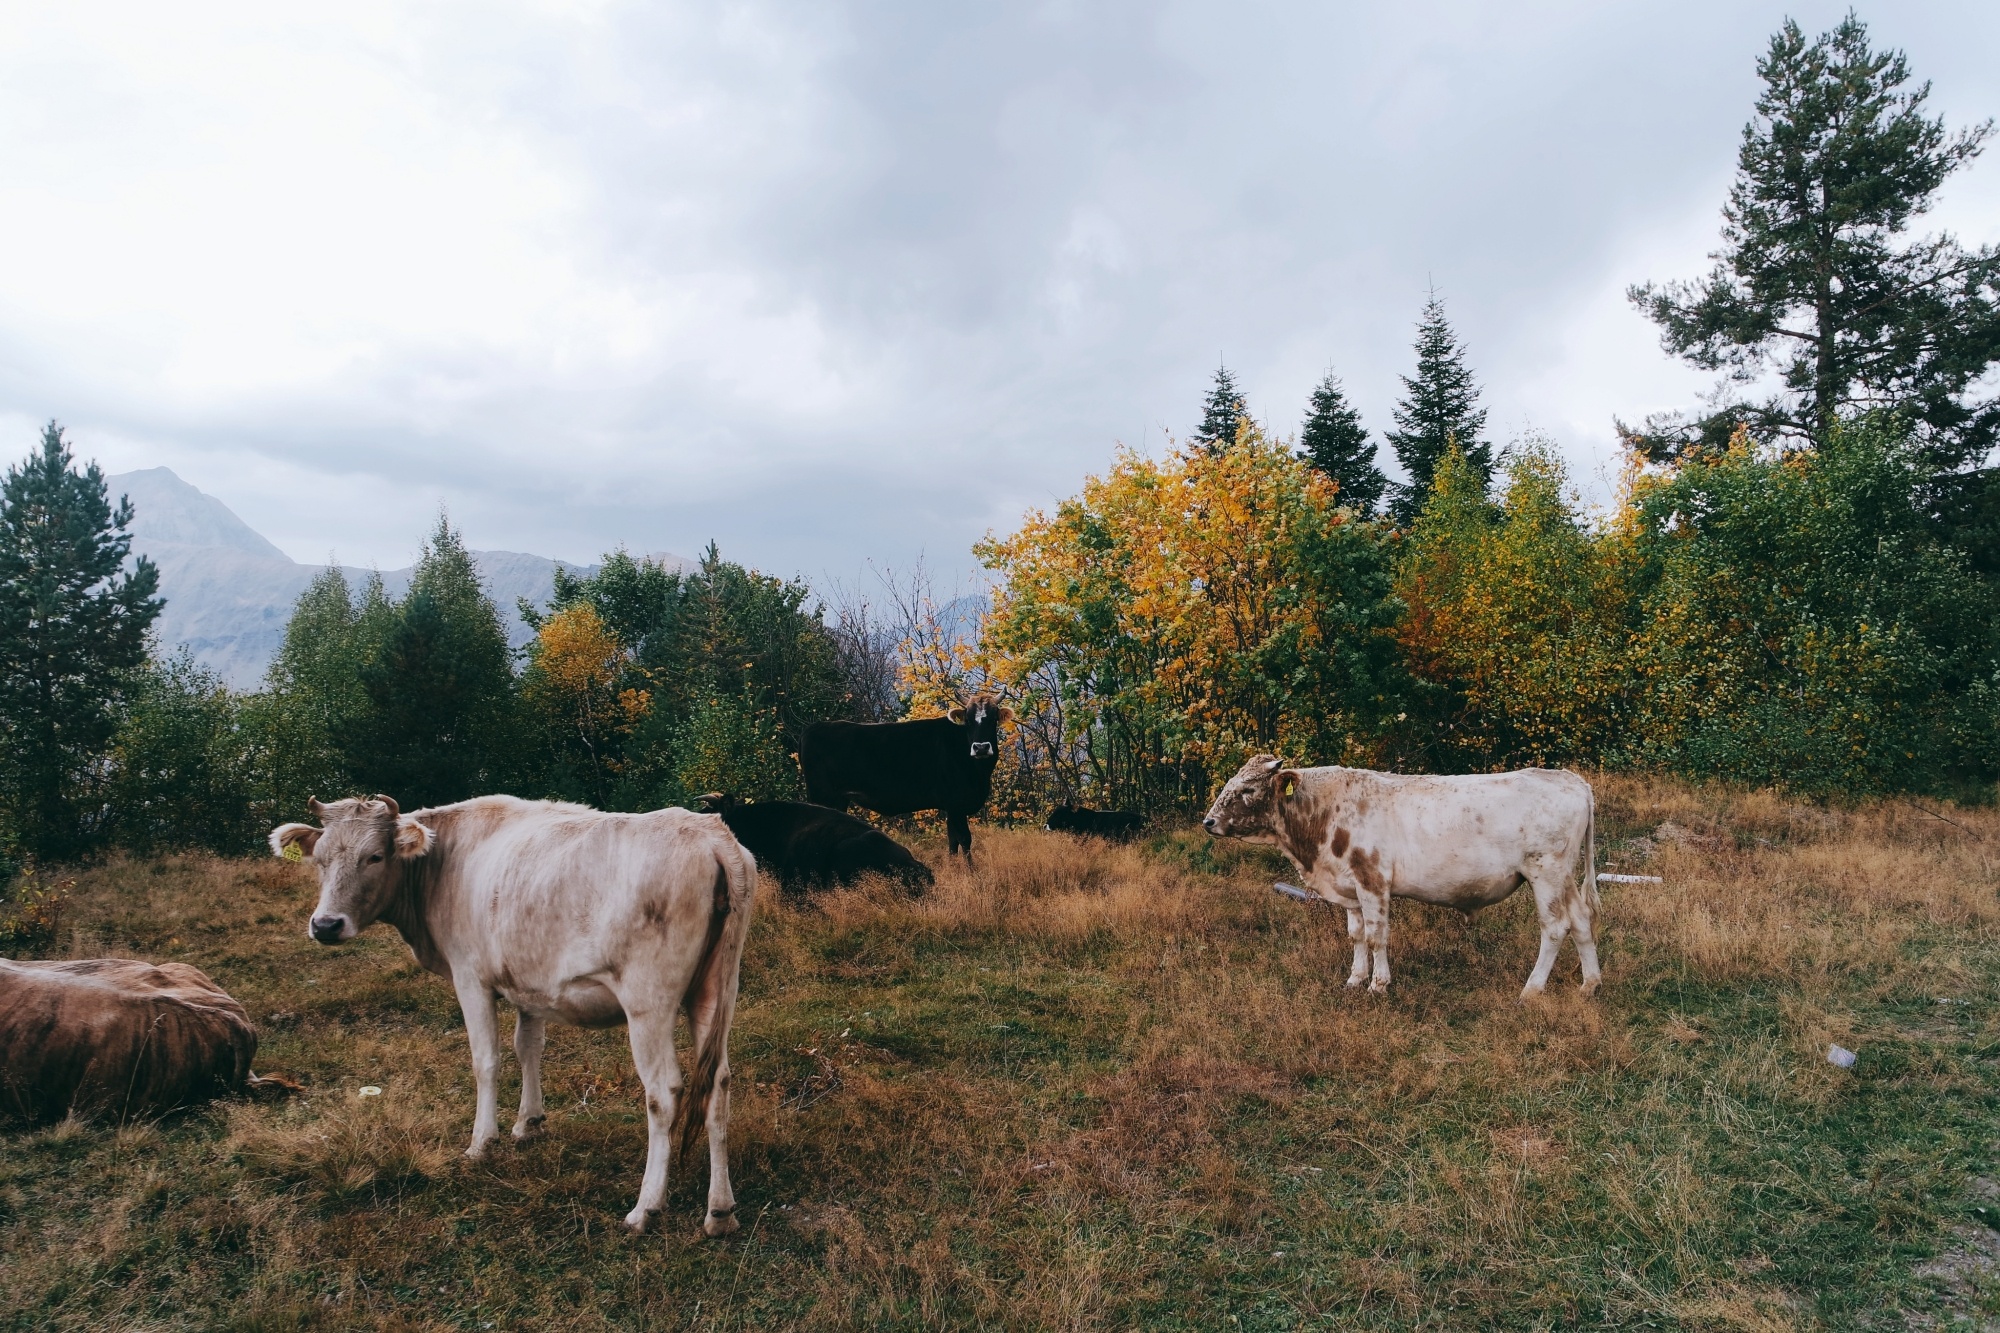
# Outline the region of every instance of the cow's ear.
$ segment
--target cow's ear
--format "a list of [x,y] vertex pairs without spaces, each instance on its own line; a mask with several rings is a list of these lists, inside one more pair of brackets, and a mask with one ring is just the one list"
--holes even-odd
[[398,857],[406,859],[420,858],[428,852],[433,840],[432,830],[411,817],[405,817],[398,820],[395,837],[395,851]]
[[1013,721],[1016,715],[1010,706],[1001,705],[998,710],[998,717],[1000,722],[1005,723]]
[[956,725],[962,725],[965,719],[965,709],[961,707],[954,707],[946,713],[947,720]]
[[1273,777],[1274,786],[1280,796],[1286,798],[1293,796],[1298,790],[1300,776],[1296,770],[1288,769],[1280,769]]
[[268,841],[274,855],[282,859],[301,859],[312,854],[323,829],[302,823],[288,823],[278,827],[271,832]]

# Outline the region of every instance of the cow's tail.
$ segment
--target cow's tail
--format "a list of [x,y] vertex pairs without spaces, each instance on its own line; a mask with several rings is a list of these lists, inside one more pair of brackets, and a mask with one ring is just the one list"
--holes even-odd
[[1597,871],[1595,855],[1595,834],[1596,826],[1594,789],[1586,781],[1587,801],[1587,830],[1585,854],[1582,876],[1582,889],[1593,923],[1601,904],[1597,880]]
[[716,1079],[726,1055],[729,1022],[713,1021],[719,1009],[732,1003],[755,894],[757,874],[754,859],[738,846],[717,858],[711,910],[702,951],[682,1001],[695,1038],[691,1072],[677,1101],[673,1130],[678,1158],[689,1154],[706,1121]]

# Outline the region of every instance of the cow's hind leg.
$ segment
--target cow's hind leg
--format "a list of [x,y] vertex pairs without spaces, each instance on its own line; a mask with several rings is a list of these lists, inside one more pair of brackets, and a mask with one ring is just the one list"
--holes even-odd
[[465,1022],[476,1086],[476,1110],[472,1141],[466,1153],[469,1158],[481,1158],[497,1135],[497,1087],[500,1052],[495,997],[484,984],[471,976],[469,967],[456,987]]
[[1588,888],[1580,886],[1566,886],[1570,895],[1569,914],[1582,973],[1581,991],[1586,996],[1594,994],[1600,984],[1601,976],[1594,931],[1595,925],[1595,904]]
[[522,1141],[539,1136],[543,1130],[545,1115],[542,1092],[540,1063],[546,1036],[546,1020],[522,1012],[518,1012],[513,1042],[521,1073],[521,1100],[519,1114],[511,1132],[514,1139]]
[[[1526,873],[1534,893],[1541,930],[1541,942],[1536,964],[1522,991],[1522,999],[1542,994],[1559,953],[1561,945],[1570,929],[1565,877],[1551,867],[1535,864]],[[1591,951],[1591,962],[1595,963],[1594,944]]]
[[1350,972],[1345,983],[1346,988],[1359,988],[1368,978],[1369,950],[1362,916],[1358,905],[1345,909],[1348,934],[1353,950],[1353,958]]
[[635,1233],[644,1231],[650,1219],[662,1210],[666,1194],[674,1112],[682,1081],[674,1045],[675,1008],[668,1004],[643,1015],[634,1014],[629,1017],[629,1037],[635,1065],[644,1089],[647,1115],[648,1152],[637,1204],[624,1218],[625,1225]]
[[713,1039],[720,1056],[709,1100],[705,1121],[710,1162],[710,1177],[707,1206],[703,1221],[704,1234],[714,1238],[736,1233],[739,1225],[735,1215],[736,1203],[729,1175],[728,1130],[730,1107],[730,1072],[727,1042],[728,1031],[733,1015],[735,991],[732,985],[713,1007],[691,1017],[693,1049],[700,1051]]

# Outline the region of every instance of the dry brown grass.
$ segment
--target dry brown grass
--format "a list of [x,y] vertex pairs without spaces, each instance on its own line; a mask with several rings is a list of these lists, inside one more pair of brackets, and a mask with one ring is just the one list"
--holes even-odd
[[[1347,992],[1343,923],[1270,893],[1270,858],[1184,833],[1125,848],[1024,831],[981,829],[978,869],[947,866],[922,900],[875,886],[759,909],[735,1037],[735,1172],[745,1232],[728,1245],[698,1239],[702,1168],[676,1171],[665,1234],[633,1241],[617,1229],[643,1159],[642,1113],[621,1033],[553,1032],[546,1067],[550,1136],[477,1165],[461,1160],[472,1095],[454,999],[382,928],[335,952],[304,939],[310,892],[296,867],[190,858],[109,864],[81,875],[66,950],[194,961],[239,996],[265,1029],[260,1065],[305,1077],[309,1095],[286,1105],[232,1104],[156,1127],[63,1127],[0,1140],[0,1327],[1010,1328],[1629,1325],[1738,1330],[1857,1325],[1930,1300],[1913,1270],[1948,1237],[1966,1174],[1987,1169],[1999,1091],[1998,814],[1887,803],[1844,811],[1612,776],[1599,781],[1603,857],[1666,883],[1605,887],[1605,992],[1583,1002],[1569,955],[1544,1001],[1516,1003],[1536,942],[1525,898],[1475,918],[1399,903],[1394,923],[1395,990],[1383,1000]],[[1824,1063],[1829,1040],[1864,1052],[1853,1074]]]

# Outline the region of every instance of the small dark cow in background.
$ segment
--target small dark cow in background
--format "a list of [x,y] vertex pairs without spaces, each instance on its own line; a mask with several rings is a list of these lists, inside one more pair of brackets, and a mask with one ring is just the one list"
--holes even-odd
[[911,892],[919,892],[933,884],[933,873],[900,844],[858,818],[836,810],[803,802],[778,801],[744,804],[723,793],[711,793],[699,798],[705,812],[718,814],[736,838],[756,859],[760,872],[770,873],[789,891],[850,884],[862,874],[873,872],[901,881]]
[[972,853],[968,817],[981,809],[990,795],[993,771],[997,763],[1000,725],[1013,719],[1013,711],[990,696],[980,695],[941,718],[886,724],[820,722],[807,727],[802,740],[800,760],[809,802],[842,811],[855,802],[882,815],[901,815],[936,809],[946,813],[949,853]]
[[1123,811],[1102,811],[1060,804],[1051,811],[1044,826],[1046,831],[1063,832],[1084,836],[1096,836],[1118,841],[1128,841],[1143,829],[1143,818],[1139,814]]

